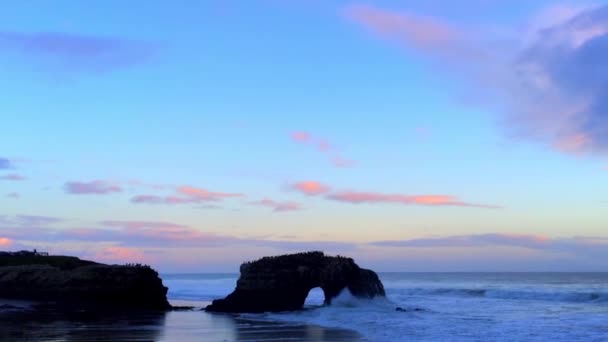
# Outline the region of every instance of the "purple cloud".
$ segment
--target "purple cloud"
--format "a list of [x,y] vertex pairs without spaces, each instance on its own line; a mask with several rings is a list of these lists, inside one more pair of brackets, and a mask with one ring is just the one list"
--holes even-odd
[[266,198],[259,201],[252,202],[249,204],[268,207],[273,209],[274,212],[281,212],[301,210],[302,209],[300,204],[295,202],[286,201],[284,202],[279,202]]
[[489,233],[486,234],[450,236],[433,238],[423,238],[404,240],[393,240],[372,242],[370,245],[385,247],[422,248],[456,248],[495,247],[507,247],[524,248],[552,253],[566,253],[578,257],[580,256],[605,259],[608,258],[608,237],[597,237],[583,236],[561,237],[552,238],[547,236],[530,234]]
[[14,226],[22,228],[25,227],[37,227],[50,225],[64,221],[63,219],[54,217],[34,215],[16,215],[14,216],[0,216],[0,224],[8,226]]
[[1,158],[0,156],[0,169],[11,169],[13,166],[10,160],[6,158]]
[[409,51],[414,50],[422,53],[444,70],[461,76],[469,84],[473,84],[479,94],[477,102],[486,106],[490,100],[505,114],[506,125],[513,135],[540,142],[566,153],[589,153],[608,154],[608,71],[605,66],[608,59],[608,5],[594,7],[578,8],[571,7],[550,8],[524,30],[501,30],[499,35],[496,30],[480,27],[474,29],[452,25],[444,20],[402,11],[382,9],[370,6],[358,6],[346,8],[347,17],[365,29],[393,42]]
[[211,202],[223,201],[225,199],[231,198],[244,197],[245,195],[241,193],[233,193],[212,191],[187,185],[176,187],[176,195],[163,196],[151,195],[142,195],[134,196],[131,200],[131,202],[141,204],[166,204],[170,205],[177,204]]
[[187,228],[184,225],[166,222],[148,221],[132,221],[110,220],[100,221],[99,223],[104,226],[121,228],[130,229],[153,228]]
[[340,250],[353,249],[356,245],[348,242],[322,241],[275,240],[255,237],[249,238],[205,232],[199,229],[180,224],[168,222],[142,221],[127,221],[108,220],[99,222],[100,227],[88,228],[49,229],[45,227],[4,227],[2,233],[5,237],[16,240],[56,242],[76,241],[102,243],[111,243],[117,246],[130,247],[153,248],[216,247],[220,247],[236,245],[241,246],[257,246],[275,248],[280,250],[297,251],[323,248],[324,249]]
[[81,71],[104,72],[138,64],[149,59],[155,50],[152,46],[142,43],[118,38],[91,36],[52,32],[28,33],[0,31],[0,52],[16,52],[30,59],[67,71]]
[[66,193],[79,195],[82,194],[94,194],[98,195],[107,194],[118,192],[122,192],[122,188],[119,186],[105,181],[99,180],[87,182],[68,182],[64,184],[64,189]]
[[538,235],[524,234],[509,234],[491,233],[488,234],[452,236],[436,238],[422,238],[406,240],[393,240],[373,242],[372,245],[391,247],[418,247],[422,248],[427,247],[475,247],[493,245],[513,246],[533,248],[543,248],[548,245],[551,240],[547,237]]
[[21,181],[26,180],[26,177],[22,176],[23,175],[16,174],[12,173],[14,174],[9,174],[1,176],[0,175],[0,180]]
[[174,196],[168,196],[146,195],[139,195],[131,198],[131,202],[138,204],[167,204],[171,205],[174,204],[195,203],[197,200],[190,198],[186,198]]
[[[556,142],[557,146],[564,150],[576,152],[608,152],[608,70],[605,65],[608,58],[608,5],[583,11],[563,22],[545,29],[538,34],[538,41],[523,52],[520,60],[521,66],[529,68],[537,68],[538,77],[542,77],[545,82],[540,85],[550,89],[561,101],[555,104],[565,106],[552,115],[533,116],[532,120],[542,119],[543,128],[549,125],[554,125],[557,119],[565,131]],[[530,120],[524,123],[531,124]]]

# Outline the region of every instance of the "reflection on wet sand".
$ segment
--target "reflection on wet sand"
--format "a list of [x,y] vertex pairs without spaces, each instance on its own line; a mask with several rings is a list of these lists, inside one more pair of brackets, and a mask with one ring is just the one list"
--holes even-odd
[[244,342],[265,341],[349,341],[355,342],[361,340],[360,335],[353,331],[301,324],[274,322],[246,319],[228,314],[212,314],[199,311],[197,312],[171,312],[167,314],[165,322],[166,326],[159,341],[167,342],[172,341],[240,341]]
[[0,323],[0,341],[50,341],[65,342],[98,341],[157,341],[161,335],[165,322],[165,313],[159,312],[143,313],[105,314],[96,314],[82,312],[69,314],[61,313],[22,313],[11,315],[2,315]]
[[175,311],[166,313],[132,313],[94,314],[81,312],[72,314],[46,313],[5,313],[0,315],[0,341],[80,342],[91,341],[156,341],[160,342],[179,341],[262,341],[361,341],[360,336],[354,332],[346,330],[325,328],[311,325],[250,320],[226,314],[211,314],[201,311]]

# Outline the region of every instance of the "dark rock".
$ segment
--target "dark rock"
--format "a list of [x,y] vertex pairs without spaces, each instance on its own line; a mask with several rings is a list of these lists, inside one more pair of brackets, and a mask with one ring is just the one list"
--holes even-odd
[[215,300],[206,309],[207,311],[224,312],[266,312],[289,311],[301,309],[310,290],[316,287],[320,287],[324,293],[326,305],[330,305],[332,300],[346,287],[354,296],[361,298],[372,298],[378,296],[385,296],[384,288],[376,273],[370,270],[360,268],[351,258],[326,256],[321,252],[308,252],[303,253],[270,257],[265,257],[256,261],[242,264],[240,268],[240,277],[237,282],[236,289],[224,299]]
[[395,310],[399,312],[416,312],[425,311],[424,309],[420,308],[409,308],[411,309],[400,307],[396,307],[396,309]]
[[43,302],[52,302],[58,307],[67,307],[74,308],[78,307],[99,309],[106,308],[141,309],[148,310],[165,310],[170,308],[166,295],[168,289],[164,286],[156,271],[146,266],[135,266],[105,265],[70,257],[44,257],[33,262],[31,258],[24,259],[24,265],[18,265],[18,260],[11,256],[9,260],[3,260],[4,256],[0,256],[0,265],[9,264],[13,266],[0,266],[0,298],[27,300]]

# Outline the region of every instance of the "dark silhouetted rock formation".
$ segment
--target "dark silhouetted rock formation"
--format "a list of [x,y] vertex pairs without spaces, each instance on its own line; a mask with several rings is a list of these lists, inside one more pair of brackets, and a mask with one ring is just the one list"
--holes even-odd
[[240,277],[235,290],[225,298],[216,300],[206,308],[207,311],[226,312],[247,312],[288,311],[301,309],[310,290],[319,286],[324,292],[326,306],[346,287],[354,296],[362,298],[372,298],[376,296],[385,296],[385,292],[382,284],[375,272],[360,268],[351,258],[326,256],[321,252],[309,252],[303,253],[270,257],[265,257],[256,261],[242,264],[240,268]]
[[0,255],[0,298],[28,300],[44,302],[52,302],[61,307],[90,308],[114,308],[156,310],[165,310],[170,308],[166,295],[168,289],[164,286],[156,271],[149,267],[140,265],[134,266],[108,265],[91,262],[72,257],[54,256],[34,257],[30,255],[22,256],[21,260],[19,255]]

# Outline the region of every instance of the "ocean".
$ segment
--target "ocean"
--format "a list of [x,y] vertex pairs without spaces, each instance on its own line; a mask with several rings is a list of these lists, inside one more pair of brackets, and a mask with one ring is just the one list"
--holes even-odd
[[[608,273],[378,273],[387,291],[387,297],[368,300],[353,298],[346,289],[329,307],[322,306],[323,295],[320,289],[311,289],[305,306],[309,310],[282,313],[248,314],[241,316],[251,322],[283,323],[346,329],[355,331],[368,341],[608,341]],[[238,274],[163,274],[164,284],[169,287],[169,300],[175,304],[188,304],[203,307],[214,299],[224,297],[234,289]]]

